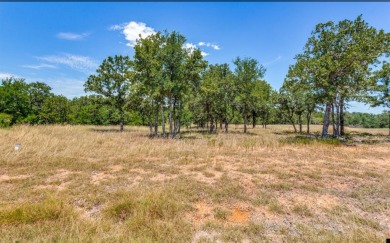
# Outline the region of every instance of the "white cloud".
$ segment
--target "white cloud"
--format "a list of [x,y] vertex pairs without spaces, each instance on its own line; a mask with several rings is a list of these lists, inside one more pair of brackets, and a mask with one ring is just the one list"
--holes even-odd
[[67,40],[82,40],[86,37],[89,36],[89,33],[83,33],[79,34],[70,32],[61,32],[56,35],[58,37],[56,38]]
[[198,47],[194,44],[190,43],[185,43],[183,46],[184,48],[192,50],[196,49]]
[[273,60],[265,63],[264,64],[265,66],[270,65],[282,59],[282,56],[280,55],[278,56]]
[[[191,54],[196,48],[197,50],[198,46],[202,46],[202,43],[204,42],[200,42],[199,44],[198,42],[198,45],[191,43],[185,43],[183,46],[183,48],[187,49]],[[203,51],[201,51],[201,55],[204,57],[209,55],[210,54]]]
[[201,51],[201,55],[204,56],[204,57],[209,55],[210,54],[203,51]]
[[48,68],[58,68],[54,65],[48,64],[38,64],[36,65],[22,65],[22,67],[27,68],[35,69],[39,70],[37,69]]
[[133,47],[134,47],[135,44],[137,39],[141,38],[145,38],[157,32],[152,28],[145,25],[145,23],[132,21],[130,22],[119,25],[114,25],[110,27],[110,30],[121,30],[124,35],[125,35],[125,39],[128,41],[127,45]]
[[89,57],[85,56],[70,54],[65,53],[67,54],[57,55],[46,56],[40,57],[36,57],[40,60],[51,63],[56,64],[64,65],[69,67],[74,70],[86,73],[89,73],[94,70],[98,66],[97,62]]
[[220,46],[215,44],[203,42],[199,42],[198,45],[201,46],[209,47],[214,49],[215,50],[219,50],[221,49]]
[[218,45],[212,44],[211,47],[215,50],[220,50],[221,49]]
[[8,78],[14,77],[17,78],[18,76],[13,74],[7,73],[0,73],[0,80],[2,80]]

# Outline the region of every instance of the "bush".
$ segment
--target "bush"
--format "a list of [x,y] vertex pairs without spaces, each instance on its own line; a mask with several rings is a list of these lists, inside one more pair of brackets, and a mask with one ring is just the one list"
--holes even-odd
[[8,114],[2,113],[0,113],[0,127],[9,127],[11,125],[13,116]]

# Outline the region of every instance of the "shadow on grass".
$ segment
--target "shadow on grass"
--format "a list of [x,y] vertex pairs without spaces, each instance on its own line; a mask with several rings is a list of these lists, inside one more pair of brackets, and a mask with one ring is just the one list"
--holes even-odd
[[390,135],[380,134],[374,134],[366,132],[362,132],[353,131],[346,133],[346,136],[352,137],[352,136],[369,137],[387,137]]
[[184,135],[186,134],[190,134],[192,133],[199,134],[207,136],[216,136],[220,134],[240,134],[252,136],[257,136],[258,134],[248,131],[245,133],[242,131],[228,131],[227,133],[219,129],[214,131],[213,133],[209,133],[209,130],[189,130],[191,129],[187,130],[180,133]]
[[308,134],[310,135],[300,135],[292,136],[285,138],[280,139],[280,142],[283,144],[312,144],[316,143],[334,145],[340,145],[342,141],[336,138],[322,138],[318,136]]
[[123,129],[125,130],[121,131],[120,130],[118,127],[117,129],[111,128],[89,128],[90,131],[102,133],[131,133],[138,132],[138,131]]

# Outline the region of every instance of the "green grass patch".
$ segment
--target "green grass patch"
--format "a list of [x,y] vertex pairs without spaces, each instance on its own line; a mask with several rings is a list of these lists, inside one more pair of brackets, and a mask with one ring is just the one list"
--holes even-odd
[[38,203],[17,205],[11,208],[5,209],[0,210],[0,225],[9,225],[28,224],[35,223],[40,221],[57,220],[64,217],[71,215],[72,211],[66,204],[59,200],[54,199],[50,199]]
[[191,228],[189,223],[183,220],[182,214],[186,208],[186,204],[175,195],[172,190],[157,190],[148,192],[144,194],[140,192],[134,192],[126,195],[122,195],[122,199],[118,202],[106,208],[105,213],[116,221],[123,222],[125,228],[137,241],[144,242],[183,242],[188,241],[191,234]]
[[217,207],[213,209],[214,217],[217,219],[222,220],[226,220],[227,218],[230,214],[231,213],[227,210],[219,207]]
[[307,205],[302,204],[304,205],[295,205],[292,210],[295,213],[301,216],[312,216],[312,212],[311,211],[307,206]]

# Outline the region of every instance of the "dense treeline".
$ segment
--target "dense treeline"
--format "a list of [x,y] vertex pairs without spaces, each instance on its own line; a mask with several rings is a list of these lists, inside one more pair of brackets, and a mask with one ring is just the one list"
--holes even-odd
[[[16,124],[75,124],[98,125],[107,125],[120,124],[120,111],[111,105],[109,100],[100,95],[95,95],[83,96],[71,99],[58,95],[53,94],[50,87],[44,83],[36,82],[28,84],[22,79],[11,78],[3,80],[0,86],[0,107],[1,111],[0,116],[0,126],[4,127]],[[196,95],[188,108],[184,109],[183,123],[186,127],[197,125],[201,127],[207,128],[212,131],[215,129],[227,130],[225,117],[227,117],[225,107],[230,104],[230,99],[226,99],[224,104],[222,97],[229,94],[222,89],[220,93],[222,99],[211,98],[210,101],[200,98],[204,95],[205,89]],[[292,123],[288,116],[283,116],[282,111],[274,107],[267,97],[263,97],[258,104],[258,108],[252,110],[259,114],[251,114],[252,126],[260,124],[264,127],[268,124],[287,124]],[[387,113],[377,114],[354,112],[353,113],[345,112],[345,125],[349,126],[369,128],[385,128],[388,124],[388,120]],[[148,114],[144,111],[142,106],[134,105],[139,107],[139,110],[127,108],[124,112],[124,124],[129,125],[149,125]],[[312,115],[311,124],[322,124],[322,118],[324,113],[320,111],[315,111]],[[235,114],[230,114],[228,118],[231,124],[242,124],[245,120],[237,113]],[[258,84],[266,86],[269,94],[277,95],[264,80]],[[211,122],[210,116],[217,114],[213,120],[217,121],[217,124]],[[299,117],[294,117],[293,123],[299,124]],[[268,109],[262,106],[271,106],[273,109]],[[302,125],[307,125],[307,121],[303,121]],[[213,107],[212,101],[216,101]],[[203,105],[200,100],[204,101]]]
[[371,27],[359,16],[355,21],[345,20],[338,23],[330,22],[318,24],[310,37],[301,54],[296,55],[296,63],[290,67],[283,85],[279,91],[274,90],[263,78],[266,70],[257,60],[247,57],[234,59],[232,69],[227,63],[219,64],[209,64],[204,59],[199,49],[185,47],[186,38],[178,32],[159,32],[136,41],[134,57],[124,56],[116,56],[105,59],[93,75],[89,76],[84,85],[85,91],[93,94],[68,100],[65,96],[54,95],[48,85],[38,82],[28,84],[22,79],[11,78],[3,80],[0,87],[0,126],[7,126],[19,123],[40,124],[64,123],[73,124],[94,124],[98,125],[119,124],[122,131],[124,124],[149,125],[150,136],[176,137],[182,127],[196,126],[206,128],[212,133],[217,129],[229,132],[229,124],[244,123],[244,132],[247,132],[249,124],[253,127],[260,123],[265,129],[268,123],[291,123],[296,132],[310,132],[310,124],[323,124],[322,137],[328,137],[328,126],[333,125],[333,137],[344,136],[344,126],[383,127],[390,126],[390,112],[377,115],[362,113],[347,113],[347,105],[348,101],[358,101],[390,109],[389,87],[390,67],[388,62],[390,45],[390,34]]

